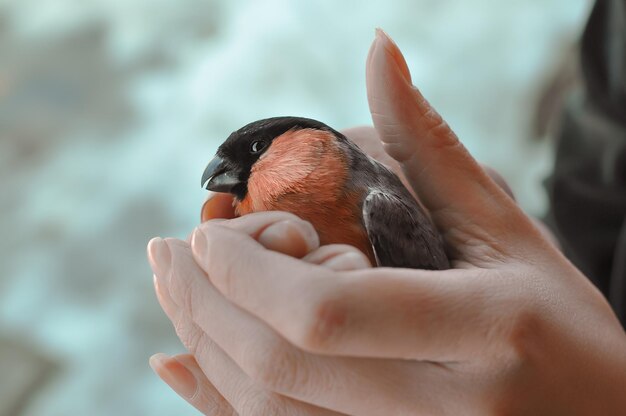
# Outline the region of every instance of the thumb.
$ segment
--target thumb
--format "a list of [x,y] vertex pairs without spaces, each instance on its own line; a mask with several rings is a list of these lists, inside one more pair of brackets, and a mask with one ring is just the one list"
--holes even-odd
[[470,242],[475,245],[477,241],[493,246],[510,236],[519,241],[519,233],[510,233],[512,227],[523,227],[527,230],[532,229],[527,218],[510,198],[484,171],[459,141],[456,135],[416,88],[411,83],[411,76],[403,56],[396,44],[379,28],[368,56],[366,71],[368,100],[374,124],[387,153],[399,162],[408,182],[429,210],[437,226],[442,230],[449,245],[457,249]]

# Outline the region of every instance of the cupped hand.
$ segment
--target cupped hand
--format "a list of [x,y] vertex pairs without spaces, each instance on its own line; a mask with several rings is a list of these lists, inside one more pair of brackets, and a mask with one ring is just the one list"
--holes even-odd
[[401,53],[389,38],[379,32],[367,61],[368,97],[376,131],[387,153],[429,211],[449,247],[455,269],[441,271],[371,268],[364,263],[338,269],[306,260],[325,248],[317,246],[315,234],[296,218],[291,219],[295,231],[284,241],[304,241],[301,251],[286,252],[284,242],[269,244],[261,238],[269,215],[205,222],[194,231],[190,244],[176,240],[154,240],[149,250],[162,304],[182,340],[219,394],[241,414],[293,414],[340,413],[358,415],[402,414],[473,415],[598,415],[621,414],[626,406],[626,335],[605,299],[560,252],[473,159],[447,125],[411,83],[410,75]]
[[[152,239],[148,247],[148,255],[155,274],[154,281],[157,297],[163,309],[171,320],[179,337],[192,355],[187,354],[171,357],[158,353],[149,361],[159,376],[192,405],[205,414],[218,415],[242,414],[261,415],[334,414],[338,413],[296,400],[272,391],[245,372],[228,352],[240,347],[248,349],[257,348],[242,342],[247,337],[255,338],[258,349],[253,353],[259,357],[274,345],[276,349],[289,344],[269,328],[225,299],[208,280],[205,273],[194,260],[188,243],[179,239]],[[280,253],[329,270],[337,271],[354,270],[371,267],[367,257],[353,247],[338,244],[319,247],[319,240],[312,226],[294,215],[282,212],[265,212],[249,215],[229,221],[211,222],[252,239],[266,250]],[[240,251],[241,261],[246,261],[246,248]],[[199,313],[203,319],[197,321]]]

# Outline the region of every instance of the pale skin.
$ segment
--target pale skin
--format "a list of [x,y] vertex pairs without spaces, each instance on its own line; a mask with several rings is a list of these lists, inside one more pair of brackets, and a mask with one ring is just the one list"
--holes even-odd
[[313,226],[294,215],[276,211],[223,220],[233,216],[229,196],[212,197],[205,211],[208,220],[194,230],[189,242],[175,239],[153,239],[148,246],[158,300],[175,327],[176,333],[190,353],[174,357],[158,354],[150,360],[155,371],[186,400],[206,415],[386,415],[617,415],[626,412],[626,334],[604,298],[468,153],[456,136],[411,83],[409,72],[399,50],[386,35],[378,32],[367,61],[368,96],[375,129],[360,128],[345,132],[367,152],[395,170],[428,208],[451,253],[454,269],[443,271],[372,268],[364,255],[348,245],[320,246]]

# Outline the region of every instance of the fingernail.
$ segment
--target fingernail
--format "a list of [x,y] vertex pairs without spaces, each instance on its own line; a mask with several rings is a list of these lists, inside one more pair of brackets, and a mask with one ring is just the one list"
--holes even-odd
[[307,242],[309,251],[311,251],[319,247],[320,243],[319,236],[317,232],[311,223],[307,221],[302,221],[301,224],[302,229],[303,229],[306,241]]
[[370,263],[364,255],[354,252],[347,252],[333,257],[324,263],[324,266],[336,271],[341,271],[358,270],[371,267]]
[[192,234],[191,239],[191,246],[193,251],[199,254],[206,253],[207,245],[206,237],[204,233],[197,227]]
[[403,55],[396,43],[392,40],[390,36],[380,28],[376,28],[376,38],[381,44],[383,46],[402,76],[410,85],[412,82],[409,68]]
[[148,244],[148,258],[153,271],[158,277],[165,277],[169,272],[171,264],[171,254],[167,244],[161,237],[155,237]]
[[273,224],[268,227],[259,235],[258,240],[262,245],[271,244],[272,241],[300,241],[304,243],[306,251],[305,254],[315,249],[319,246],[319,238],[313,226],[308,222],[297,220],[293,220],[289,219],[280,221]]
[[256,240],[267,249],[277,251],[290,256],[299,258],[304,256],[319,246],[319,238],[314,228],[310,223],[304,221],[291,219],[279,221],[269,226],[261,232]]
[[188,399],[193,398],[198,389],[198,383],[195,377],[183,364],[176,360],[171,358],[164,354],[159,353],[150,357],[149,364],[158,376],[176,392],[180,395]]

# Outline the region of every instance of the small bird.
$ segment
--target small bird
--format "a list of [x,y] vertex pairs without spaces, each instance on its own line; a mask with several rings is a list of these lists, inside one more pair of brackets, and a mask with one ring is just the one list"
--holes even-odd
[[374,266],[432,269],[446,269],[450,267],[441,237],[430,218],[393,172],[363,152],[344,135],[321,122],[311,119],[295,117],[274,117],[253,122],[232,133],[218,149],[216,155],[207,166],[202,177],[202,186],[211,191],[234,194],[235,214],[242,215],[254,212],[274,210],[291,212],[310,222],[318,232],[321,245],[337,243],[353,245],[367,255]]

